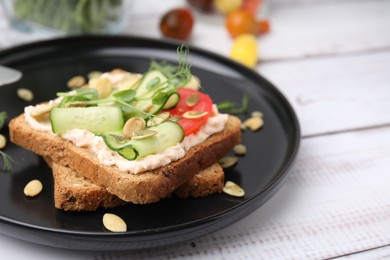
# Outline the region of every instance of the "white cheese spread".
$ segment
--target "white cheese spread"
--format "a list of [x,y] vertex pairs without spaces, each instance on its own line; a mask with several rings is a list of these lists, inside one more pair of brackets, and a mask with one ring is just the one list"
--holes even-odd
[[[147,170],[151,170],[168,164],[185,156],[186,151],[206,140],[211,135],[223,130],[228,118],[228,114],[219,114],[215,106],[214,107],[215,116],[209,118],[206,124],[195,134],[190,135],[184,138],[182,142],[174,146],[170,147],[159,153],[150,155],[140,159],[131,161],[122,157],[116,152],[107,147],[102,137],[95,135],[89,131],[84,129],[76,129],[70,130],[62,134],[61,137],[75,144],[76,146],[90,149],[96,156],[101,164],[109,166],[117,166],[121,171],[136,174]],[[26,120],[33,129],[53,134],[50,121],[41,121],[31,116],[34,110],[44,105],[39,105],[35,106],[30,106],[25,108],[25,116]],[[55,100],[48,103],[51,105],[59,101]]]

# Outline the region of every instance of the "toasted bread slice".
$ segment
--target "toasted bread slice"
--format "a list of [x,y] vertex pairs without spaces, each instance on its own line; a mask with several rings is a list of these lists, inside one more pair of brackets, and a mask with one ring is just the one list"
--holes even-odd
[[124,201],[140,204],[155,202],[163,198],[170,196],[177,188],[190,180],[198,172],[212,165],[226,154],[237,144],[241,142],[241,133],[240,120],[236,117],[230,115],[223,131],[212,135],[200,144],[193,147],[186,153],[184,157],[165,166],[152,170],[137,174],[127,174],[122,172],[115,166],[108,166],[100,164],[98,158],[86,148],[76,146],[72,143],[58,136],[35,130],[29,125],[23,114],[13,119],[12,119],[9,125],[11,140],[15,143],[42,156],[50,157],[52,161],[62,165],[67,166],[79,173],[101,187],[106,188],[108,192],[117,196]]
[[[126,204],[126,202],[111,194],[104,188],[95,184],[86,178],[80,175],[68,167],[63,166],[57,163],[49,163],[50,166],[51,164],[54,181],[54,197],[55,207],[61,209],[68,211],[93,211],[100,207],[111,208]],[[224,174],[223,170],[219,164],[217,163],[199,172],[188,182],[179,187],[179,189],[174,192],[179,198],[186,198],[190,196],[195,197],[202,197],[221,192],[224,184]]]

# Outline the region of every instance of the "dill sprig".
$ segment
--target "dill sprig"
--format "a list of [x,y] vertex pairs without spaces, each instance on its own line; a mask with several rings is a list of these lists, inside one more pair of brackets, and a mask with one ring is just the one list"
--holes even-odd
[[9,155],[4,152],[0,150],[0,156],[2,157],[3,163],[3,170],[6,171],[12,171],[12,164],[14,161]]
[[[6,171],[11,171],[12,169],[12,163],[14,162],[12,158],[7,154],[4,152],[0,150],[0,155],[2,159],[3,163],[3,170]],[[5,123],[7,116],[6,112],[0,112],[0,130],[2,129]]]

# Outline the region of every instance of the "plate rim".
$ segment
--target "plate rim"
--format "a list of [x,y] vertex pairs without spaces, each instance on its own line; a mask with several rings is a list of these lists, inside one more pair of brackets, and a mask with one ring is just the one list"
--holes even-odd
[[[285,180],[294,164],[300,147],[301,137],[301,131],[297,115],[289,101],[279,89],[257,72],[246,67],[219,54],[189,44],[185,44],[189,46],[191,53],[205,57],[229,67],[249,77],[257,79],[267,87],[267,91],[271,90],[273,94],[283,101],[284,107],[288,109],[288,114],[294,125],[292,127],[295,133],[293,140],[289,139],[293,144],[292,150],[290,147],[290,156],[284,157],[282,162],[278,171],[261,191],[253,196],[234,206],[210,216],[193,221],[157,229],[149,229],[142,231],[130,231],[122,233],[115,233],[91,231],[82,231],[62,229],[41,226],[29,223],[19,221],[0,215],[0,221],[4,224],[15,225],[19,227],[30,229],[34,231],[45,232],[66,236],[70,235],[74,236],[108,238],[126,238],[131,240],[151,236],[169,234],[179,230],[190,229],[213,223],[223,216],[232,214],[252,201],[256,200],[268,193],[272,193],[250,212],[244,215],[248,215],[267,201],[277,190],[283,180]],[[12,56],[21,52],[52,45],[65,44],[69,42],[77,43],[79,41],[94,41],[98,40],[126,42],[132,41],[143,42],[148,42],[156,47],[146,46],[145,48],[160,49],[155,45],[163,44],[161,45],[172,47],[180,45],[178,41],[166,39],[158,39],[134,36],[112,36],[89,35],[87,36],[75,36],[61,37],[26,43],[0,50],[0,61],[8,56]],[[227,224],[230,225],[237,221],[237,220]]]

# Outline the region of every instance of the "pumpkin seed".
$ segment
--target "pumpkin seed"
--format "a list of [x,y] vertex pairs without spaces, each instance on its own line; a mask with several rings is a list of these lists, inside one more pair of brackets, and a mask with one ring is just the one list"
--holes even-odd
[[99,79],[92,87],[96,89],[98,92],[100,98],[105,98],[109,96],[111,94],[112,90],[112,84],[110,80],[106,78],[101,78],[103,79]]
[[198,105],[198,103],[200,99],[198,94],[193,94],[189,95],[186,99],[186,104],[191,107],[195,106],[197,103]]
[[37,195],[42,191],[43,187],[42,183],[38,180],[34,179],[36,180],[32,180],[25,186],[24,191],[25,196],[32,197],[36,196]]
[[251,113],[251,117],[257,117],[262,118],[263,117],[263,113],[259,111],[255,111]]
[[4,135],[0,134],[0,150],[4,148],[6,145],[7,141]]
[[170,113],[166,111],[154,116],[154,117],[148,120],[147,125],[149,127],[158,125],[164,122],[169,119]]
[[82,76],[76,76],[72,77],[72,78],[68,80],[67,85],[68,87],[72,89],[77,88],[79,88],[83,86],[86,82],[85,78]]
[[239,158],[235,157],[231,156],[233,157],[225,157],[219,160],[219,163],[221,167],[225,169],[228,168],[232,167],[233,166],[237,163],[238,159]]
[[45,103],[47,104],[42,104],[35,107],[31,110],[30,115],[33,117],[39,117],[50,112],[53,107],[53,104],[49,103]]
[[138,85],[139,81],[142,77],[142,74],[138,74],[134,73],[134,74],[127,73],[119,83],[117,87],[118,90],[135,89]]
[[112,232],[126,232],[127,230],[127,225],[123,219],[116,215],[111,213],[105,213],[103,216],[103,224],[106,229]]
[[102,72],[98,71],[92,71],[90,72],[89,72],[87,76],[89,80],[93,79],[98,78],[102,75]]
[[240,186],[235,183],[231,181],[227,181],[224,186],[223,188],[223,192],[229,195],[236,197],[243,197],[245,196],[245,192]]
[[33,100],[34,96],[32,91],[28,89],[24,88],[20,88],[18,89],[17,90],[17,94],[19,98],[25,101],[29,102]]
[[188,111],[183,114],[184,119],[185,118],[190,119],[195,119],[200,118],[208,114],[208,112],[204,111]]
[[244,122],[244,123],[246,127],[253,131],[257,131],[258,130],[263,126],[264,122],[261,117],[252,117],[248,119]]
[[247,151],[247,150],[246,146],[242,144],[237,144],[239,145],[234,146],[233,150],[235,154],[240,155],[245,155]]
[[133,134],[133,131],[141,130],[145,128],[146,124],[145,120],[143,118],[139,117],[134,117],[127,120],[123,128],[123,133],[125,138],[131,138]]
[[146,138],[153,136],[157,134],[157,132],[152,130],[136,130],[138,131],[134,131],[132,132],[132,136],[131,138],[135,140],[138,140]]

